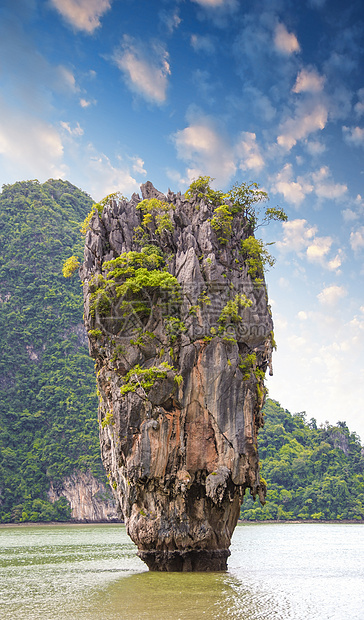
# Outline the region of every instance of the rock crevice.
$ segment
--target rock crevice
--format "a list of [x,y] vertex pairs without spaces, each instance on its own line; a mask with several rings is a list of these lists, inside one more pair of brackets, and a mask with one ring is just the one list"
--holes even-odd
[[84,261],[81,272],[84,288],[84,316],[89,338],[90,352],[95,361],[99,394],[99,412],[101,455],[114,493],[125,519],[128,533],[138,546],[140,556],[152,570],[221,570],[226,568],[230,542],[246,488],[264,501],[265,486],[259,475],[257,432],[263,422],[261,412],[265,397],[264,373],[271,364],[273,324],[268,304],[264,277],[251,277],[240,243],[248,236],[246,222],[239,210],[227,210],[229,227],[218,229],[216,205],[203,196],[189,198],[170,192],[165,196],[149,182],[141,187],[143,200],[135,194],[130,201],[110,199],[101,215],[95,211],[86,236]]

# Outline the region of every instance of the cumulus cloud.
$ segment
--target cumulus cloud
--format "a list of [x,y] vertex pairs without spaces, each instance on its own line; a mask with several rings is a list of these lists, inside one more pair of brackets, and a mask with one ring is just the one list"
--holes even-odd
[[135,157],[131,157],[132,165],[133,173],[145,175],[148,173],[147,172],[144,167],[144,163],[143,159],[137,156],[133,156]]
[[323,89],[325,78],[319,75],[317,71],[313,67],[308,69],[302,69],[299,73],[297,77],[296,82],[292,90],[295,93],[309,92],[314,93],[322,91]]
[[350,223],[355,221],[364,216],[364,200],[362,196],[358,194],[353,202],[347,208],[342,211],[342,214],[344,221]]
[[208,175],[214,177],[219,185],[225,185],[236,172],[236,166],[230,146],[213,125],[213,123],[206,118],[201,118],[191,122],[191,124],[185,128],[176,132],[171,138],[176,146],[178,158],[188,163],[190,167],[186,171],[188,181],[201,175]]
[[143,97],[149,101],[158,104],[162,104],[166,99],[166,94],[168,83],[168,77],[171,73],[170,69],[168,52],[157,42],[153,42],[148,46],[128,35],[124,35],[122,46],[114,52],[113,59],[117,66],[122,71],[130,89]]
[[344,139],[347,144],[352,145],[358,147],[364,147],[364,129],[358,126],[354,127],[343,126]]
[[325,144],[324,144],[318,140],[307,140],[305,143],[305,147],[308,153],[312,156],[316,156],[320,155],[325,152],[326,148]]
[[171,137],[176,147],[178,158],[188,163],[189,167],[185,173],[186,180],[190,180],[200,175],[209,175],[216,179],[217,184],[224,186],[229,182],[239,168],[244,171],[249,170],[259,171],[264,167],[265,162],[255,133],[242,131],[238,136],[237,140],[233,143],[225,137],[218,124],[212,117],[206,116],[194,110],[190,116],[190,122],[188,126],[178,131]]
[[313,181],[315,194],[320,198],[336,200],[341,198],[347,191],[347,185],[338,183],[336,183],[332,180],[330,171],[327,166],[323,166],[317,171],[313,173],[311,177]]
[[256,134],[249,132],[242,132],[240,138],[241,138],[236,147],[236,153],[240,160],[239,167],[243,170],[259,170],[263,168],[265,163],[256,140]]
[[111,8],[111,0],[50,0],[51,4],[74,29],[81,30],[90,34],[94,32],[94,30],[100,26],[100,18]]
[[291,150],[297,141],[308,137],[310,134],[323,129],[326,125],[328,117],[328,111],[326,105],[322,102],[305,102],[300,103],[297,107],[295,115],[283,122],[280,128],[280,133],[277,139],[277,143],[287,151]]
[[312,243],[308,246],[306,251],[308,260],[311,262],[323,262],[330,250],[333,242],[332,238],[327,236],[328,237],[318,237],[314,239]]
[[95,100],[88,100],[84,98],[80,98],[79,103],[82,108],[86,108],[90,106],[91,104],[95,104],[96,103]]
[[281,250],[287,252],[295,252],[302,257],[305,256],[310,263],[318,263],[328,270],[337,272],[341,265],[344,259],[344,253],[340,248],[332,259],[329,255],[331,251],[333,243],[333,239],[329,236],[323,237],[317,236],[317,227],[309,225],[306,219],[296,219],[282,223],[283,231],[283,239],[277,242],[277,247]]
[[364,249],[364,226],[359,227],[356,231],[351,232],[350,237],[350,244],[354,252],[358,252]]
[[286,201],[298,206],[299,206],[308,194],[312,192],[313,188],[312,184],[302,177],[298,177],[296,181],[293,180],[293,171],[292,164],[287,163],[282,170],[278,173],[275,181],[272,186],[272,193],[282,193]]
[[298,206],[301,204],[308,194],[312,193],[316,195],[319,199],[336,200],[340,199],[346,193],[348,188],[345,184],[335,183],[327,166],[323,166],[318,170],[314,172],[299,176],[294,181],[293,169],[292,164],[287,163],[277,175],[270,190],[274,193],[281,193],[284,197],[286,201]]
[[347,295],[346,289],[342,286],[335,285],[331,285],[323,289],[317,296],[319,303],[325,305],[331,306],[335,306],[341,299]]
[[310,244],[315,236],[317,231],[317,226],[310,226],[306,219],[296,219],[295,220],[291,220],[282,223],[283,231],[283,239],[277,242],[277,247],[283,250],[300,252]]
[[284,24],[278,23],[275,29],[274,38],[274,43],[275,47],[279,52],[284,54],[289,55],[295,52],[300,52],[300,46],[295,34],[289,33]]

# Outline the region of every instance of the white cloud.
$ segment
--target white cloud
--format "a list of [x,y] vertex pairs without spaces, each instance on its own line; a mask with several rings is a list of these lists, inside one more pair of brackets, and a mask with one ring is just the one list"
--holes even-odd
[[202,51],[208,54],[213,54],[215,51],[215,45],[213,39],[208,35],[192,34],[190,40],[192,46],[195,51]]
[[347,291],[344,287],[336,285],[332,285],[323,289],[317,296],[320,304],[331,306],[335,306],[340,300],[347,295]]
[[70,123],[62,121],[61,120],[60,124],[63,130],[67,132],[70,136],[73,136],[78,137],[83,135],[84,131],[78,122],[75,127],[73,128],[72,129]]
[[355,221],[359,217],[357,212],[349,208],[342,210],[342,215],[345,222],[351,222]]
[[73,92],[78,92],[79,89],[76,83],[76,80],[73,73],[67,68],[61,65],[56,68],[57,75],[56,79],[61,81],[67,89]]
[[317,236],[317,227],[309,225],[306,219],[296,219],[282,223],[283,233],[283,239],[276,244],[280,250],[290,252],[295,252],[302,257],[306,256],[307,260],[312,263],[318,263],[326,269],[339,273],[338,271],[345,257],[344,253],[340,248],[332,259],[329,255],[333,244],[333,240],[330,236],[322,237]]
[[308,69],[302,69],[299,73],[297,77],[296,82],[292,90],[294,93],[298,93],[307,92],[316,93],[322,91],[325,79],[324,77],[319,75],[317,71],[313,68]]
[[359,227],[356,231],[351,232],[350,237],[350,244],[354,252],[358,252],[363,249],[364,249],[364,226]]
[[310,140],[312,141],[307,140],[305,144],[305,147],[307,151],[311,156],[315,156],[320,155],[326,151],[326,147],[323,143],[318,140]]
[[243,170],[261,170],[264,166],[264,160],[262,156],[258,145],[256,141],[256,134],[248,132],[241,132],[241,141],[237,144],[236,151],[237,155],[241,160],[239,166]]
[[272,193],[281,193],[284,197],[286,201],[299,206],[308,194],[313,193],[320,199],[337,200],[341,198],[347,191],[347,185],[336,183],[332,180],[330,171],[327,166],[323,166],[315,172],[308,174],[299,176],[294,180],[292,164],[287,163],[277,175],[271,189]]
[[312,239],[314,238],[317,231],[316,226],[310,226],[306,219],[296,219],[281,223],[282,224],[284,236],[282,241],[277,242],[277,247],[283,250],[300,252],[310,244]]
[[177,8],[171,11],[167,11],[163,10],[159,12],[159,16],[161,21],[163,25],[167,30],[169,34],[172,34],[179,26],[182,21],[180,17]]
[[193,122],[188,126],[182,130],[177,131],[172,137],[177,150],[177,156],[190,165],[186,172],[188,180],[192,180],[200,175],[208,175],[214,177],[218,185],[225,185],[236,172],[236,166],[232,151],[229,145],[219,134],[211,121],[206,118],[201,118]]
[[40,180],[52,177],[65,177],[67,171],[63,163],[64,148],[59,131],[49,123],[39,120],[24,113],[15,111],[0,102],[0,154],[3,182],[10,182],[24,178],[36,178]]
[[306,196],[308,194],[312,192],[313,186],[302,177],[298,177],[297,181],[293,181],[293,170],[291,164],[287,163],[281,171],[277,175],[271,191],[274,193],[282,193],[286,201],[299,206]]
[[318,130],[323,130],[327,122],[328,114],[327,107],[321,102],[310,103],[304,102],[297,107],[295,116],[284,121],[280,128],[280,134],[277,139],[277,143],[285,149],[289,151],[298,141],[305,138],[310,134]]
[[133,163],[132,168],[134,173],[139,174],[145,175],[148,173],[147,172],[144,167],[144,163],[143,159],[137,156],[133,156],[135,157],[131,157],[131,159]]
[[343,261],[345,257],[345,255],[342,249],[339,249],[339,250],[336,256],[332,259],[328,261],[327,266],[329,270],[335,271],[338,273],[342,273],[338,271],[341,266]]
[[124,35],[123,40],[122,47],[114,52],[113,59],[118,67],[123,72],[129,86],[132,90],[142,96],[149,101],[158,104],[162,104],[166,99],[166,94],[168,83],[168,77],[171,73],[168,58],[168,52],[157,42],[153,42],[147,48],[144,43],[139,42],[128,35]]
[[95,200],[99,200],[106,195],[118,191],[125,195],[129,195],[139,190],[139,184],[136,180],[130,173],[127,166],[114,166],[111,161],[105,154],[92,152],[92,148],[89,159],[85,163],[86,167],[85,171],[87,180],[87,185],[89,192]]
[[316,237],[312,243],[308,246],[306,251],[308,260],[311,262],[321,262],[325,259],[331,248],[333,241],[331,237]]
[[54,7],[71,26],[76,29],[91,33],[100,26],[100,18],[111,8],[111,0],[49,0]]
[[316,172],[312,173],[312,179],[314,183],[314,190],[317,196],[320,198],[335,200],[341,198],[345,194],[348,189],[346,185],[338,183],[334,183],[331,178],[331,174],[329,169],[327,166],[323,166]]
[[289,33],[284,24],[280,23],[275,27],[274,39],[274,43],[277,50],[282,53],[288,55],[300,51],[300,46],[298,41],[296,37],[293,33]]
[[359,147],[364,147],[364,129],[358,126],[354,127],[343,126],[344,139],[349,145],[353,145]]

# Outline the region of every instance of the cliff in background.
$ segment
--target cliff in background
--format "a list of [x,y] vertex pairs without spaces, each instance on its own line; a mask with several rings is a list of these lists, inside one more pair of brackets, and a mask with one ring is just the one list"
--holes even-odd
[[63,497],[67,500],[70,506],[72,520],[88,522],[117,521],[118,517],[115,503],[109,489],[104,483],[97,479],[89,472],[78,471],[66,477],[60,482],[52,483],[48,492],[48,498],[50,502],[54,503],[58,501]]
[[221,195],[208,187],[185,196],[170,192],[165,197],[148,182],[142,188],[143,201],[135,194],[130,201],[113,196],[94,212],[85,241],[84,263],[81,272],[84,285],[84,317],[97,373],[101,454],[112,487],[125,519],[128,533],[138,546],[140,557],[154,570],[217,570],[225,568],[231,536],[239,516],[240,507],[246,488],[264,501],[265,486],[259,475],[257,434],[262,422],[261,409],[265,399],[264,377],[271,360],[273,329],[261,264],[254,260],[252,227],[242,207],[230,201],[221,205]]

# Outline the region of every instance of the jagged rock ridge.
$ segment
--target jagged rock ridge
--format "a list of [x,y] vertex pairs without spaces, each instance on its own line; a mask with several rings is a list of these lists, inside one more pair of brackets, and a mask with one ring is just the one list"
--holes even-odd
[[241,249],[241,242],[252,233],[242,213],[220,209],[201,194],[188,199],[179,193],[160,194],[149,181],[141,187],[143,199],[134,194],[130,200],[111,197],[101,213],[95,211],[86,236],[84,262],[81,272],[84,288],[85,323],[89,336],[90,352],[95,361],[99,394],[99,416],[102,459],[131,538],[137,544],[139,556],[154,570],[225,570],[232,535],[246,488],[265,501],[265,484],[260,480],[256,433],[262,424],[261,408],[264,402],[264,374],[271,361],[273,323],[268,305],[264,278],[252,277]]

